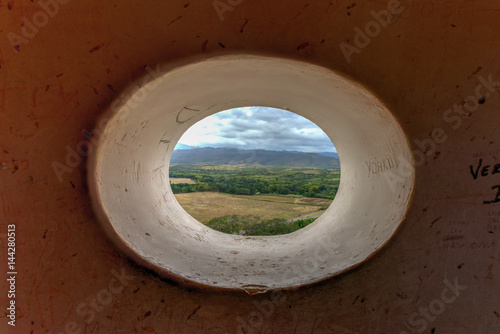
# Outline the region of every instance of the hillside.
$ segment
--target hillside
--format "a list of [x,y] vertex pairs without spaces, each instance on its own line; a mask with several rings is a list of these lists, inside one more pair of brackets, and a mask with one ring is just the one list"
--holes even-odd
[[243,150],[228,148],[214,148],[206,147],[202,148],[184,149],[174,150],[171,160],[171,164],[194,165],[232,165],[255,166],[275,166],[298,167],[308,167],[332,169],[340,169],[340,164],[338,158],[324,156],[314,153],[308,153],[281,151],[253,150]]
[[333,157],[338,159],[339,157],[337,152],[315,152],[318,154],[324,156]]

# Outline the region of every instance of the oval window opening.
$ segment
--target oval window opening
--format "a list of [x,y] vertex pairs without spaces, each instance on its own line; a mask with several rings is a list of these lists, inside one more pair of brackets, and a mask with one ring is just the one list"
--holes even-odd
[[196,123],[185,132],[177,144],[171,157],[169,170],[170,186],[179,204],[194,218],[206,226],[223,233],[250,236],[268,236],[292,233],[311,224],[325,212],[332,202],[338,190],[340,181],[340,164],[337,152],[330,138],[313,122],[295,113],[282,109],[254,106],[222,111],[207,117]]
[[[99,122],[98,144],[88,157],[88,183],[94,211],[107,234],[123,252],[142,265],[180,283],[217,289],[245,291],[250,294],[309,285],[350,270],[373,256],[389,241],[405,218],[413,192],[415,173],[412,153],[405,133],[386,105],[362,85],[327,68],[303,62],[280,58],[248,55],[229,55],[195,61],[182,65],[166,64],[165,73],[137,89],[137,83],[130,83],[130,98],[114,101]],[[256,236],[222,233],[206,226],[189,214],[178,202],[170,184],[169,173],[175,171],[174,149],[184,133],[194,124],[218,112],[244,106],[272,106],[294,111],[319,125],[332,140],[342,159],[342,181],[331,206],[313,223],[292,233],[270,236]],[[283,126],[293,130],[293,122],[276,117],[272,118],[273,128]],[[278,194],[285,198],[293,194]]]

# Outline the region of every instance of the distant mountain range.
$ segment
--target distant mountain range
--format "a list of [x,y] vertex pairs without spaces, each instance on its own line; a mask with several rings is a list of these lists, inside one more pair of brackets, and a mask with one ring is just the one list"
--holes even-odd
[[[333,169],[340,168],[338,156],[328,156],[324,154],[289,151],[249,150],[245,150],[230,148],[218,148],[205,147],[199,148],[177,149],[172,153],[171,164],[196,165],[229,165],[262,166],[310,167]],[[336,155],[336,153],[327,153],[332,154]]]
[[339,158],[338,153],[336,152],[317,152],[315,153],[323,156],[332,157],[333,157],[337,159]]
[[[178,143],[175,148],[175,150],[197,149],[200,148],[207,148],[205,147],[200,147],[188,145],[180,143]],[[337,152],[311,152],[324,156],[333,157],[338,159],[339,157]],[[288,151],[286,152],[301,153],[305,153],[307,152],[297,151]]]

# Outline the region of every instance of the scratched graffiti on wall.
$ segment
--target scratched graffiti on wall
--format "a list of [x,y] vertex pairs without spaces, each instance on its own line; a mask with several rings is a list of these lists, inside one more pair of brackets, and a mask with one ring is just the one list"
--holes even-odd
[[396,169],[399,167],[397,159],[393,156],[388,156],[382,159],[374,159],[366,162],[367,167],[368,171],[368,176],[373,175],[375,175],[383,172],[389,170],[396,168]]
[[[479,159],[479,161],[475,164],[469,165],[469,169],[472,176],[475,181],[481,178],[493,176],[500,173],[500,163],[494,163],[496,164],[488,163],[483,163],[483,159]],[[496,193],[492,200],[483,201],[483,204],[492,204],[500,202],[500,182],[499,184],[491,186],[491,190],[494,190]]]

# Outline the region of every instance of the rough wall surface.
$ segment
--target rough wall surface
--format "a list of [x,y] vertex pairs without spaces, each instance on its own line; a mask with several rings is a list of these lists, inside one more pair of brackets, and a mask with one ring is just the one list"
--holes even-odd
[[[0,333],[357,333],[498,333],[500,329],[499,281],[500,185],[500,61],[500,4],[495,0],[419,1],[291,1],[231,0],[190,2],[186,1],[40,1],[0,1],[0,176],[2,277],[15,277],[15,298],[7,294],[13,285],[2,279]],[[139,269],[121,255],[105,237],[92,212],[85,179],[85,158],[78,153],[102,111],[121,95],[123,88],[160,64],[235,52],[244,52],[287,57],[322,65],[355,78],[380,97],[399,120],[413,147],[416,164],[415,195],[406,219],[394,239],[373,259],[345,275],[296,291],[254,296],[184,288]],[[8,274],[8,229],[16,229],[15,275]],[[15,327],[8,324],[9,304],[15,300]]]

